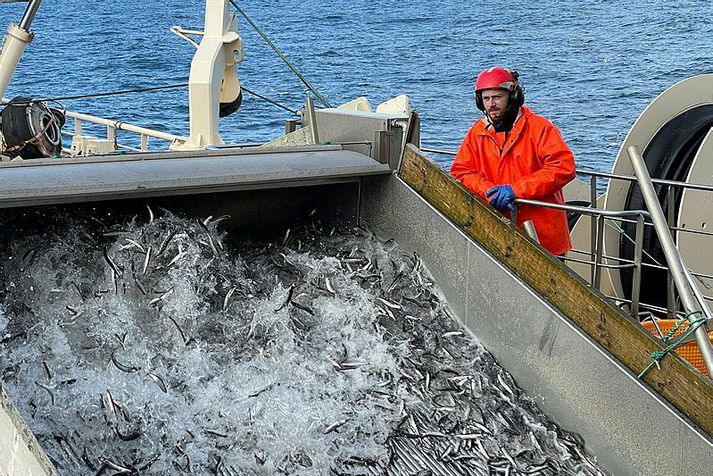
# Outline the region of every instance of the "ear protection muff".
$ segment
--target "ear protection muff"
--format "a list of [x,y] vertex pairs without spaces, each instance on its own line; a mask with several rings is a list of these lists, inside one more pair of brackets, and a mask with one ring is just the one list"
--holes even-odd
[[[510,88],[509,103],[509,107],[517,109],[524,105],[525,97],[524,91],[521,86],[519,80],[519,73],[516,71],[510,71],[515,81],[514,85]],[[482,102],[482,95],[481,97],[481,104]]]
[[475,99],[476,107],[483,112],[485,112],[485,109],[482,97],[482,91],[475,91]]

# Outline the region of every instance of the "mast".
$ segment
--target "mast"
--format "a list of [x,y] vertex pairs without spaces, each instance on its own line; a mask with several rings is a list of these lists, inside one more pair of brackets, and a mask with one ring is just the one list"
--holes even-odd
[[32,40],[34,35],[30,30],[31,23],[34,19],[41,2],[41,0],[30,0],[23,16],[19,24],[11,24],[8,28],[0,55],[0,98],[2,98],[10,82],[18,64],[27,46]]
[[237,31],[235,15],[230,13],[228,0],[206,0],[205,24],[203,36],[192,61],[189,82],[190,136],[186,143],[175,147],[181,150],[203,149],[210,145],[223,144],[218,132],[219,112],[221,97],[227,102],[235,100],[240,93],[240,85],[237,74],[237,65],[242,59],[242,41]]

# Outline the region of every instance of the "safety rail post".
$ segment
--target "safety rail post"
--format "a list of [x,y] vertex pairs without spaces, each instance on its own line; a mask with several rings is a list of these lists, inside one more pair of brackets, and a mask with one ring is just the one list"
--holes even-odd
[[540,243],[539,237],[538,237],[536,229],[532,220],[528,220],[524,222],[523,223],[523,229],[532,240],[538,243]]
[[117,145],[117,132],[115,127],[111,125],[107,125],[106,130],[107,128],[107,140],[109,140],[113,142],[115,149]]
[[141,134],[141,151],[143,152],[148,151],[148,143],[149,139],[148,135],[144,134]]
[[[647,168],[638,146],[631,146],[626,149],[632,164],[638,183],[669,266],[681,300],[686,310],[689,323],[695,320],[695,314],[702,314],[707,319],[712,318],[708,312],[706,303],[700,302],[692,288],[695,284],[690,281],[690,276],[683,259],[676,247],[667,222],[655,191]],[[696,340],[709,374],[713,378],[713,350],[705,326],[698,326],[695,331]]]
[[75,121],[74,134],[76,137],[80,137],[82,134],[82,123],[81,119],[75,117]]
[[632,297],[631,312],[633,316],[638,318],[639,311],[642,262],[643,243],[645,220],[644,215],[640,214],[637,216],[635,238],[634,263],[635,265],[632,280]]
[[[590,283],[594,285],[595,272],[596,248],[596,240],[597,238],[594,220],[594,216],[590,216],[590,258],[592,265],[590,275]],[[597,184],[597,177],[593,175],[590,178],[590,194],[591,208],[596,210],[597,204],[597,194],[596,190]]]
[[601,265],[603,257],[603,245],[604,233],[605,215],[598,215],[596,221],[596,241],[595,248],[594,271],[592,285],[596,290],[601,290],[601,280],[602,270]]
[[[669,267],[667,270],[667,317],[673,320],[676,316],[676,307],[675,284],[673,280],[673,276]],[[669,185],[667,189],[667,221],[670,231],[673,233],[674,222],[675,218],[674,191],[673,187]]]

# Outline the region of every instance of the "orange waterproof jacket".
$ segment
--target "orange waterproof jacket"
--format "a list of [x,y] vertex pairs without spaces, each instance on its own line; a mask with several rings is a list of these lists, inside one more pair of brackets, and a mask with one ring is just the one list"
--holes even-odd
[[[573,155],[558,129],[549,120],[532,112],[529,108],[522,106],[521,113],[509,134],[497,133],[484,117],[476,121],[464,139],[451,168],[451,174],[484,199],[487,191],[494,186],[509,184],[518,198],[538,200],[558,204],[564,204],[562,187],[575,177],[575,164]],[[553,254],[560,255],[572,249],[565,211],[529,206],[518,206],[517,225],[529,220],[533,221],[541,244]]]

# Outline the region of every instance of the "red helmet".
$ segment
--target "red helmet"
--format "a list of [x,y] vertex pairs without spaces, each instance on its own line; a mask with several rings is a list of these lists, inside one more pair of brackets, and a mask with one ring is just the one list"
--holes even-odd
[[519,74],[515,71],[513,71],[501,66],[496,66],[483,71],[478,75],[475,86],[476,105],[481,111],[485,111],[485,107],[482,99],[482,91],[489,89],[504,89],[509,91],[509,97],[508,108],[516,115],[518,110],[524,103],[525,98],[523,90],[519,82]]
[[475,87],[476,91],[499,88],[512,91],[517,83],[517,75],[512,72],[508,69],[501,66],[496,66],[481,72],[477,78]]

